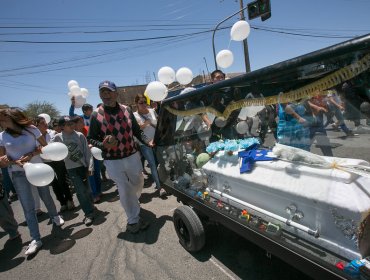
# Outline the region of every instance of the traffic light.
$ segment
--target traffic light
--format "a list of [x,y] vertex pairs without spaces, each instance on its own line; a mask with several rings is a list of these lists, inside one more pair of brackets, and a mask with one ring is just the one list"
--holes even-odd
[[263,21],[271,17],[271,9],[270,0],[257,0],[248,4],[248,16],[249,20],[251,20],[258,17],[261,17],[262,22]]

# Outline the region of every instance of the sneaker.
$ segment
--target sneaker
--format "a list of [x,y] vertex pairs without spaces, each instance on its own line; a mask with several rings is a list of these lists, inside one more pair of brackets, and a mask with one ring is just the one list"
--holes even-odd
[[67,205],[62,205],[60,209],[60,212],[63,212],[67,210]]
[[84,224],[87,226],[91,226],[93,223],[93,217],[87,217],[87,215],[84,219]]
[[167,193],[165,189],[161,188],[159,191],[159,197],[163,197],[167,196]]
[[62,217],[58,215],[58,216],[53,217],[52,221],[56,226],[60,226],[64,225],[65,222],[64,221]]
[[67,206],[68,210],[71,210],[75,208],[75,206],[73,202],[74,201],[68,200],[67,202]]
[[30,255],[35,254],[42,246],[42,242],[40,241],[33,240],[28,246],[25,252],[25,255],[29,256]]
[[132,224],[127,224],[126,231],[130,233],[136,234],[137,233],[141,230],[144,230],[149,227],[149,223],[141,219],[140,219],[138,223]]

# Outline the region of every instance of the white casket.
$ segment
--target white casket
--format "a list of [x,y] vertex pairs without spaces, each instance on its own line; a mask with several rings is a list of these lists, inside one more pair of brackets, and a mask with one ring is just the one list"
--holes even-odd
[[[255,163],[253,170],[248,173],[240,174],[238,154],[228,155],[220,151],[207,163],[202,168],[208,176],[208,187],[211,191],[215,189],[218,194],[225,193],[228,197],[232,197],[250,204],[291,221],[295,213],[300,213],[292,220],[318,234],[315,236],[286,223],[280,223],[282,228],[302,238],[348,259],[361,258],[358,242],[358,230],[362,221],[368,216],[370,209],[370,179],[335,168],[327,169],[308,166],[280,160],[268,161],[259,161]],[[362,160],[331,158],[330,159],[353,164],[369,165]]]

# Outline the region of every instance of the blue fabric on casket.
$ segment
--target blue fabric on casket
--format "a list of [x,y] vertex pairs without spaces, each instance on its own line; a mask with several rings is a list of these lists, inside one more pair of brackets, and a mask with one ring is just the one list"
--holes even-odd
[[244,173],[249,172],[252,168],[255,161],[269,161],[277,159],[272,157],[267,156],[267,154],[272,151],[271,150],[259,149],[250,149],[248,150],[239,152],[238,155],[241,159],[240,174]]

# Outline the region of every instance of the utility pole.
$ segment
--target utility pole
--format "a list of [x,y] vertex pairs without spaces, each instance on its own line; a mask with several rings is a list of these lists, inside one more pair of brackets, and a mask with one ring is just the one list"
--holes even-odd
[[207,62],[205,57],[203,57],[207,71],[207,72],[210,77],[210,73],[208,67]]
[[[250,62],[249,57],[249,52],[248,47],[247,38],[243,40],[243,48],[244,52],[245,64],[246,73],[251,72]],[[244,9],[243,4],[243,0],[239,0],[240,2],[240,14],[241,20],[245,20]]]

